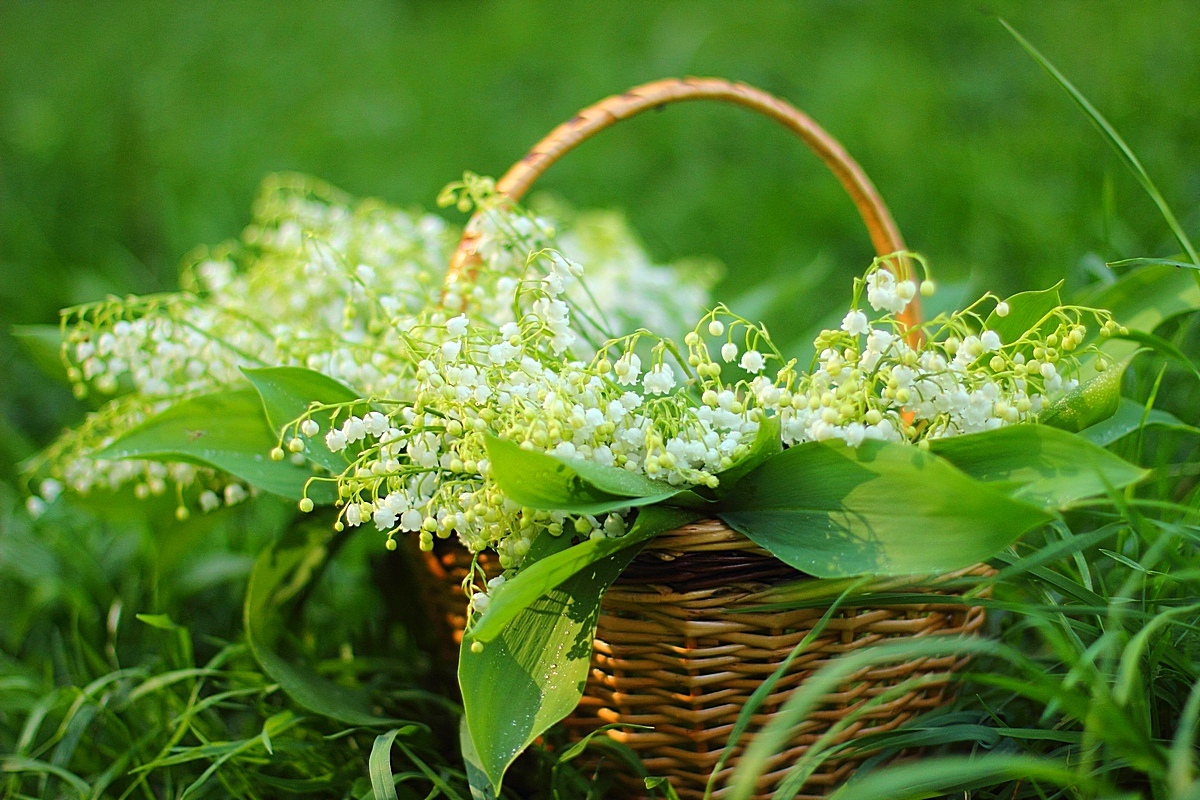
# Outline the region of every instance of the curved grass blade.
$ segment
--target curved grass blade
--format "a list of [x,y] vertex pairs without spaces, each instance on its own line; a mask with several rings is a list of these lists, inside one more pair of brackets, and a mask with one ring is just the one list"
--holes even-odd
[[1200,269],[1200,265],[1171,259],[1157,258],[1137,257],[1106,263],[1110,267],[1122,267],[1133,268],[1159,265],[1173,267],[1179,269],[1190,269],[1195,270]]
[[748,800],[755,795],[757,781],[766,769],[769,758],[781,750],[792,734],[794,727],[819,705],[823,698],[860,669],[868,666],[924,656],[935,656],[997,653],[999,648],[992,642],[956,637],[930,638],[889,643],[851,653],[828,664],[795,689],[776,713],[745,750],[728,786],[730,800]]
[[77,792],[78,796],[82,798],[88,797],[90,793],[90,786],[80,777],[60,766],[35,759],[21,756],[9,756],[0,761],[0,772],[11,773],[33,773],[56,777],[64,782]]
[[944,796],[956,789],[989,784],[999,780],[1030,780],[1060,787],[1084,790],[1082,796],[1098,797],[1107,795],[1086,791],[1096,786],[1097,781],[1085,773],[1072,769],[1067,763],[1023,755],[988,755],[980,758],[964,757],[945,757],[898,765],[871,772],[856,780],[852,779],[830,796],[830,800],[857,800],[862,797],[877,800],[912,800]]
[[[1000,22],[1018,42],[1063,88],[1121,157],[1159,210],[1167,224],[1193,264],[1200,265],[1200,257],[1167,203],[1136,155],[1112,125],[1087,99],[1047,58],[1004,19],[1000,18]],[[1200,272],[1195,277],[1200,285]]]

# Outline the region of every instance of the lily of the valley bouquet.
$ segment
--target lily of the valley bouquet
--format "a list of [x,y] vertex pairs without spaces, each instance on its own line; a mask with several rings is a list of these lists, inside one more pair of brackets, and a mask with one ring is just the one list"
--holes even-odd
[[[369,528],[391,549],[399,536],[413,536],[425,551],[448,539],[476,554],[494,550],[504,573],[490,578],[477,563],[465,582],[471,610],[458,668],[465,709],[464,746],[494,788],[516,755],[576,706],[587,661],[553,656],[590,647],[603,592],[651,537],[699,519],[717,518],[811,578],[939,574],[989,559],[1072,503],[1135,483],[1143,472],[1075,433],[1114,413],[1123,366],[1107,362],[1095,343],[1119,329],[1107,312],[1063,304],[1056,287],[1001,299],[989,293],[961,311],[906,328],[904,309],[935,287],[922,258],[909,252],[879,258],[854,283],[841,326],[818,335],[814,361],[800,364],[776,349],[766,328],[719,305],[703,313],[704,286],[668,279],[637,282],[631,275],[657,275],[628,247],[593,260],[562,231],[495,194],[489,181],[470,177],[446,192],[447,201],[479,209],[471,224],[479,263],[443,287],[447,235],[435,219],[268,190],[255,223],[237,249],[198,260],[187,295],[100,304],[68,315],[64,348],[74,376],[87,390],[126,392],[51,451],[42,471],[75,491],[133,481],[141,492],[192,492],[203,509],[260,490],[296,497],[303,511],[332,505],[338,530]],[[502,678],[511,715],[503,719],[481,709]],[[679,311],[693,315],[694,328],[677,336]]]

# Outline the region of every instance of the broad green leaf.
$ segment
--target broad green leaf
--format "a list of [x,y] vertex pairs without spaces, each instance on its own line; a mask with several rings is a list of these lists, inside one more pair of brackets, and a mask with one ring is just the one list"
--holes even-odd
[[[1009,313],[1002,318],[993,311],[984,321],[984,329],[996,331],[1004,345],[1012,344],[1029,331],[1047,324],[1043,321],[1050,312],[1061,304],[1060,290],[1062,281],[1049,289],[1037,291],[1028,291],[1015,294],[1005,300],[1009,307]],[[1031,352],[1034,345],[1030,344],[1028,348]]]
[[[244,374],[257,390],[270,426],[276,437],[285,426],[302,416],[313,402],[328,404],[353,402],[359,399],[357,393],[335,380],[319,372],[299,367],[270,367],[258,369],[242,369]],[[298,431],[289,431],[289,435],[296,433],[306,443],[305,454],[307,458],[334,473],[341,473],[350,462],[342,455],[331,452],[325,445],[324,436],[330,429],[332,412],[317,412],[312,417],[322,429],[315,437],[309,437]]]
[[778,417],[772,416],[761,421],[754,440],[747,455],[728,469],[719,473],[720,484],[716,492],[718,496],[723,496],[733,489],[739,481],[766,460],[782,451],[781,424]]
[[394,726],[401,721],[380,716],[371,712],[366,693],[327,680],[308,667],[294,664],[273,650],[276,637],[286,626],[281,611],[282,606],[308,584],[327,556],[332,529],[325,523],[300,524],[290,529],[272,546],[263,551],[257,559],[249,581],[244,608],[244,627],[248,646],[261,667],[294,702],[309,711],[350,725],[373,726]]
[[[314,476],[311,468],[296,465],[287,460],[277,462],[270,460],[269,451],[277,443],[269,428],[256,395],[251,388],[213,393],[180,401],[123,436],[98,455],[103,458],[143,458],[168,461],[185,461],[222,470],[268,492],[292,499],[301,498],[306,482]],[[308,496],[318,503],[331,503],[335,496],[331,484],[316,481],[309,487]]]
[[[1168,266],[1154,265],[1136,269],[1087,298],[1088,305],[1109,310],[1117,321],[1132,331],[1152,332],[1162,323],[1178,315],[1200,309],[1200,288],[1188,273]],[[1115,360],[1120,360],[1139,349],[1137,344],[1128,340],[1111,339],[1102,345],[1103,351]]]
[[942,458],[909,445],[872,441],[853,449],[839,442],[811,442],[794,447],[765,462],[743,480],[723,502],[720,518],[786,563],[822,579],[865,574],[889,575],[934,573],[954,570],[990,558],[1025,532],[1051,518],[1036,506],[1013,498],[962,473]]
[[[472,800],[497,800],[497,795],[488,776],[484,771],[477,753],[472,742],[465,716],[460,719],[459,732],[460,748],[471,793]],[[383,800],[377,796],[376,800]]]
[[15,325],[9,330],[41,372],[45,375],[61,382],[68,382],[67,372],[63,362],[61,353],[62,337],[61,329],[56,325]]
[[[546,556],[533,563],[527,563],[509,580],[493,593],[487,609],[474,624],[467,638],[472,641],[489,642],[501,633],[505,625],[535,601],[582,570],[603,559],[631,546],[640,544],[661,533],[694,520],[697,515],[684,512],[670,513],[668,509],[659,509],[651,513],[649,509],[643,509],[631,529],[623,536],[615,538],[590,539]],[[549,537],[544,532],[538,538]]]
[[[217,392],[180,401],[128,432],[96,455],[102,459],[142,459],[189,462],[218,469],[239,478],[264,491],[294,499],[302,498],[306,481],[314,475],[308,467],[295,465],[286,459],[275,463],[268,455],[277,442],[264,416],[258,395],[252,388]],[[329,483],[314,482],[308,494],[316,502],[331,502],[334,497]]]
[[544,452],[523,449],[516,443],[488,435],[485,441],[493,477],[503,492],[511,501],[530,508],[582,514],[600,514],[618,509],[659,503],[680,494],[683,490],[618,468],[609,468],[584,460],[564,462]]
[[1113,365],[1090,380],[1063,395],[1039,414],[1039,420],[1042,424],[1076,433],[1111,417],[1119,408],[1122,377],[1126,369],[1137,353],[1135,352],[1119,363]]
[[[642,548],[635,544],[592,563],[541,597],[516,616],[478,653],[472,651],[470,630],[460,651],[459,674],[466,723],[478,763],[497,795],[504,773],[513,760],[537,737],[576,708],[586,681],[602,594]],[[694,514],[661,507],[648,507],[639,512],[639,524],[665,531],[695,518]]]
[[1080,436],[1099,446],[1104,447],[1144,427],[1154,426],[1200,434],[1200,429],[1186,424],[1170,413],[1157,409],[1146,409],[1140,404],[1128,398],[1121,398],[1116,413],[1108,419],[1079,431]]
[[1105,493],[1111,488],[1120,488],[1143,479],[1147,472],[1077,435],[1043,425],[1023,424],[1003,427],[992,431],[930,441],[931,451],[975,479],[1004,488],[1012,497],[1046,508],[1063,508],[1080,499]]

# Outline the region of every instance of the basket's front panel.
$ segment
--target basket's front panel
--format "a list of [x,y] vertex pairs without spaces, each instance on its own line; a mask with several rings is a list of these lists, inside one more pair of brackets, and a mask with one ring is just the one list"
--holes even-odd
[[[608,735],[636,750],[651,775],[668,777],[684,799],[700,798],[746,700],[780,665],[825,613],[825,607],[777,613],[747,610],[764,605],[762,583],[735,583],[688,591],[643,581],[651,576],[644,562],[642,571],[629,571],[605,596],[595,641],[592,671],[580,708],[564,723],[576,739],[604,724],[621,723],[651,726],[653,730],[612,730]],[[962,665],[961,659],[946,656],[864,669],[826,697],[821,707],[797,726],[787,747],[773,758],[759,784],[762,794],[769,794],[816,741],[827,734],[822,749],[868,734],[888,730],[948,700],[947,675]],[[813,672],[840,655],[887,639],[975,632],[983,621],[983,610],[955,604],[925,603],[869,609],[847,608],[837,614],[796,659],[752,719],[752,725],[716,781],[721,786],[756,731]],[[850,751],[825,758],[807,780],[799,797],[820,797],[841,783],[867,754]],[[921,687],[897,693],[894,687],[916,676]],[[894,694],[849,720],[862,706],[888,693]],[[625,776],[630,791],[642,786],[639,780]]]
[[[657,537],[605,595],[593,650],[592,668],[580,707],[562,723],[576,741],[604,724],[620,723],[650,726],[651,730],[611,730],[608,735],[636,750],[651,775],[668,777],[684,800],[700,799],[743,705],[812,629],[828,608],[772,612],[750,610],[764,606],[763,590],[775,582],[803,577],[769,558],[720,523],[703,522]],[[839,726],[824,746],[842,744],[867,734],[889,730],[949,699],[946,677],[964,662],[949,656],[869,668],[851,677],[796,727],[787,747],[772,759],[758,787],[766,797],[817,740]],[[715,782],[719,788],[730,775],[742,750],[796,688],[816,670],[838,656],[887,639],[976,632],[983,621],[983,608],[936,602],[937,595],[924,595],[934,602],[876,608],[844,608],[794,661],[755,715],[749,730]],[[423,589],[438,626],[446,628],[444,659],[453,664],[465,621],[466,599],[460,587],[471,562],[467,550],[440,542],[433,553],[420,553],[431,581]],[[798,798],[819,798],[841,784],[867,754],[848,751],[824,759],[807,780]],[[913,676],[921,678],[921,687],[890,697],[848,722],[846,717]],[[630,774],[618,773],[631,797],[645,794],[644,783]],[[492,559],[480,561],[490,578],[499,568]]]

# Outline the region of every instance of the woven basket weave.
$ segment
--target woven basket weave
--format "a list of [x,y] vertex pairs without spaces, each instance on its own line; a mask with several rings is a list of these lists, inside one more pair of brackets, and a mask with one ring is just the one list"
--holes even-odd
[[[654,538],[604,596],[594,644],[591,670],[580,706],[563,723],[573,740],[611,722],[649,726],[653,730],[611,730],[606,734],[636,750],[651,775],[666,776],[684,800],[700,799],[744,703],[810,631],[829,608],[764,611],[774,587],[809,579],[720,522],[708,519]],[[905,246],[888,211],[869,179],[837,142],[798,109],[758,89],[717,79],[671,79],[648,84],[596,103],[553,131],[497,183],[497,191],[516,201],[553,162],[594,133],[642,111],[675,102],[704,99],[732,103],[764,114],[792,130],[828,165],[856,204],[879,256],[902,252]],[[843,727],[826,744],[841,744],[870,733],[888,730],[950,699],[949,677],[965,660],[953,656],[921,659],[862,670],[825,699],[822,707],[797,726],[787,747],[774,758],[757,786],[764,797],[777,787],[791,765],[834,726]],[[984,609],[964,604],[949,580],[989,575],[991,569],[981,565],[917,585],[896,581],[888,591],[912,593],[912,601],[878,608],[843,607],[797,659],[759,709],[751,729],[762,725],[796,687],[830,659],[887,639],[975,633],[984,621]],[[432,580],[425,589],[441,625],[448,659],[455,658],[467,612],[461,585],[471,562],[465,549],[440,541],[434,552],[421,554]],[[805,783],[799,798],[821,797],[847,777],[866,754],[850,750],[826,759]],[[471,281],[477,261],[474,236],[467,232],[450,265],[447,286]],[[745,735],[714,784],[719,788],[754,735]],[[915,675],[923,678],[920,688],[897,693],[894,687]],[[630,797],[644,794],[644,786],[632,776],[624,776]],[[915,301],[901,318],[910,327],[920,320]],[[865,704],[886,694],[896,694],[864,711]],[[480,562],[489,576],[499,569],[494,562]],[[908,265],[896,258],[894,267],[903,271]]]

